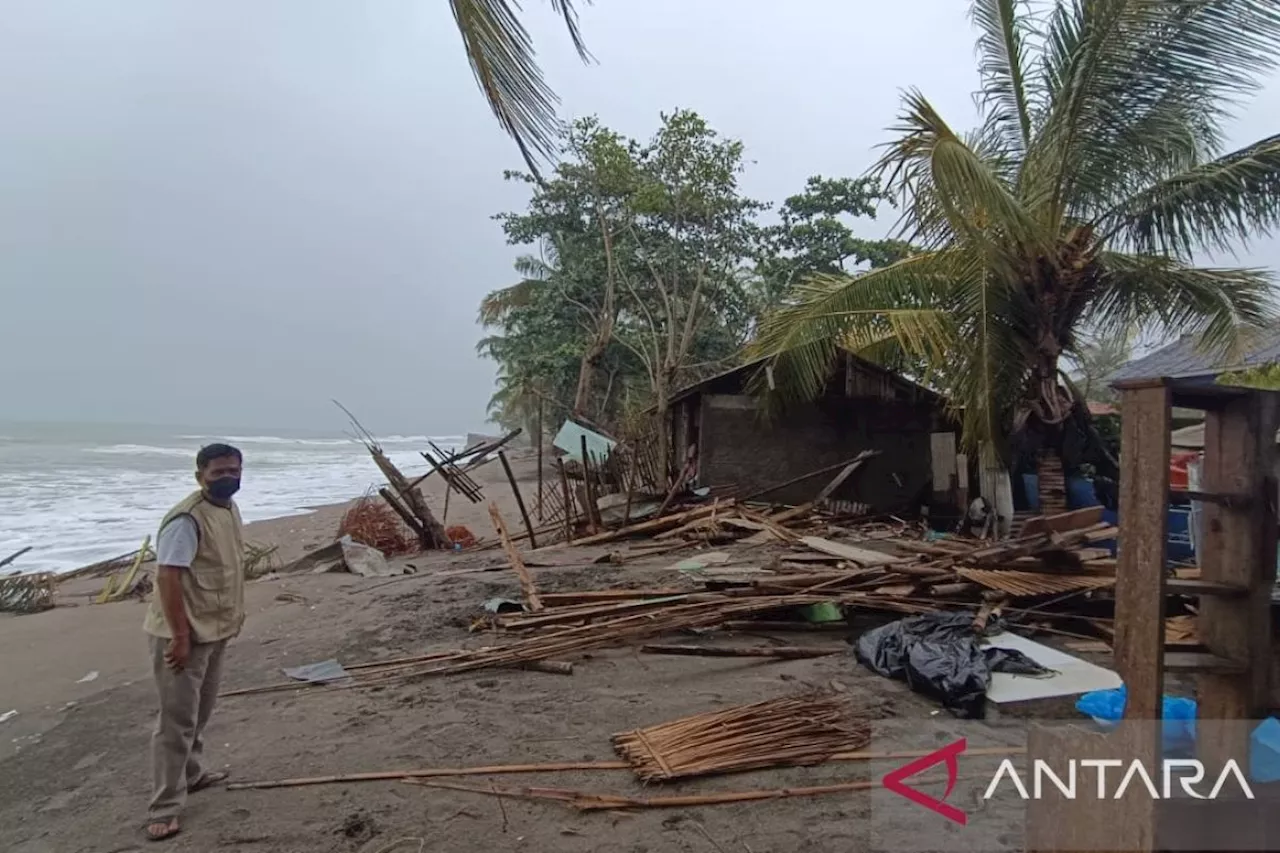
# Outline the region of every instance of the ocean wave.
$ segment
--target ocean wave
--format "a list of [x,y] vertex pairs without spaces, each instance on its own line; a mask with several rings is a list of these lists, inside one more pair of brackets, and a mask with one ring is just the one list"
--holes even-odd
[[[189,441],[219,441],[237,444],[257,444],[323,446],[336,446],[359,445],[360,441],[355,438],[307,438],[265,435],[249,436],[225,435],[181,435],[176,438]],[[435,436],[395,434],[383,437],[376,437],[379,444],[414,444],[424,446],[429,442],[433,442],[442,447],[451,446],[461,446],[465,441],[465,437],[456,435]]]
[[119,444],[99,447],[84,448],[84,452],[119,455],[158,455],[188,457],[192,455],[190,450],[185,448],[161,447],[147,445],[125,444]]
[[308,439],[277,436],[246,436],[224,435],[182,435],[177,437],[182,440],[209,442],[217,441],[238,444],[268,444],[281,445],[290,444],[320,446],[344,446],[357,443],[354,439],[343,438]]

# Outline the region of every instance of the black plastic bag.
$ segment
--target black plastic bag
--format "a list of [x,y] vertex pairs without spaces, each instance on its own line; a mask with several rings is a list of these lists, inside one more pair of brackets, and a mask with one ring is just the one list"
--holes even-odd
[[[914,691],[937,699],[952,713],[963,718],[981,718],[985,710],[985,697],[992,671],[1027,675],[1042,675],[1051,672],[1020,652],[982,646],[983,637],[974,631],[972,614],[964,612],[937,612],[902,619],[864,633],[857,642],[855,651],[858,660],[882,676],[906,681]],[[988,633],[997,633],[1002,629],[997,621],[988,624]]]

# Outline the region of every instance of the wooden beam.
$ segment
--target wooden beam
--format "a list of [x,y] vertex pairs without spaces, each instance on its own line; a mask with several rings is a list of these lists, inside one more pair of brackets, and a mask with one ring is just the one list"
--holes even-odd
[[1210,774],[1232,757],[1242,763],[1248,756],[1249,727],[1244,722],[1264,715],[1268,704],[1271,669],[1270,650],[1270,597],[1276,574],[1275,437],[1280,420],[1280,393],[1258,392],[1230,402],[1220,410],[1206,413],[1202,488],[1204,492],[1248,498],[1238,503],[1202,503],[1203,521],[1198,553],[1202,582],[1243,588],[1245,594],[1237,598],[1202,596],[1196,630],[1209,653],[1234,665],[1236,671],[1203,672],[1198,679],[1199,719],[1208,725],[1198,725],[1199,756]]
[[[1171,396],[1168,387],[1162,383],[1129,388],[1122,392],[1121,465],[1119,504],[1120,537],[1115,592],[1115,662],[1127,689],[1125,720],[1159,720],[1162,713],[1165,577],[1170,451]],[[1156,738],[1158,727],[1147,733]]]
[[544,609],[533,580],[511,540],[502,517],[496,503],[490,503],[489,508],[491,519],[513,570],[516,574],[521,586],[528,608],[532,612],[538,612]]

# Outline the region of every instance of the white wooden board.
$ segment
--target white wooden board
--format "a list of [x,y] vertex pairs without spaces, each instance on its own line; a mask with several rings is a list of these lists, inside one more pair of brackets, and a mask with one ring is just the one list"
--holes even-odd
[[1000,704],[1075,695],[1098,690],[1115,689],[1123,684],[1117,673],[1045,645],[1009,632],[1005,632],[991,638],[988,645],[1021,652],[1043,666],[1056,671],[1055,675],[1043,678],[993,673],[987,693],[987,700]]

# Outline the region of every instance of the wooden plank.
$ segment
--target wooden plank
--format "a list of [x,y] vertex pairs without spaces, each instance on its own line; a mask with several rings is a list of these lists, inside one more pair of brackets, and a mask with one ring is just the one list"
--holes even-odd
[[1202,596],[1215,596],[1236,598],[1249,596],[1248,586],[1196,579],[1169,578],[1166,582],[1166,593],[1171,594]]
[[819,537],[801,537],[800,542],[815,551],[848,560],[864,566],[877,566],[903,562],[902,558],[879,552],[853,546]]
[[1125,390],[1122,397],[1121,460],[1119,507],[1120,530],[1115,592],[1115,664],[1127,688],[1125,720],[1159,720],[1162,712],[1166,541],[1169,479],[1171,397],[1168,387],[1162,383]]
[[511,540],[496,503],[490,503],[489,512],[496,531],[499,536],[504,550],[518,578],[530,611],[537,612],[544,609],[533,580]]
[[1047,533],[1060,533],[1090,527],[1103,521],[1103,506],[1095,506],[1053,515],[1033,517],[1027,520],[1019,534],[1020,538]]
[[[1257,392],[1227,404],[1219,411],[1206,412],[1202,490],[1212,493],[1241,495],[1251,498],[1244,507],[1204,503],[1199,559],[1202,582],[1245,588],[1242,598],[1202,597],[1197,627],[1201,640],[1211,654],[1240,666],[1238,672],[1204,672],[1198,679],[1199,718],[1206,721],[1245,720],[1264,716],[1268,705],[1270,677],[1270,596],[1275,577],[1277,528],[1274,501],[1275,436],[1280,415],[1276,392]],[[1199,731],[1199,755],[1210,775],[1228,759],[1242,760],[1248,756],[1248,727],[1215,722]]]
[[846,465],[817,495],[812,503],[819,504],[828,499],[861,465],[864,459],[860,458]]
[[[1230,674],[1237,675],[1247,671],[1248,666],[1243,662],[1224,658],[1210,653],[1183,652],[1165,654],[1163,664],[1165,670],[1171,672],[1211,673],[1217,675]],[[1229,719],[1214,717],[1214,721]]]

